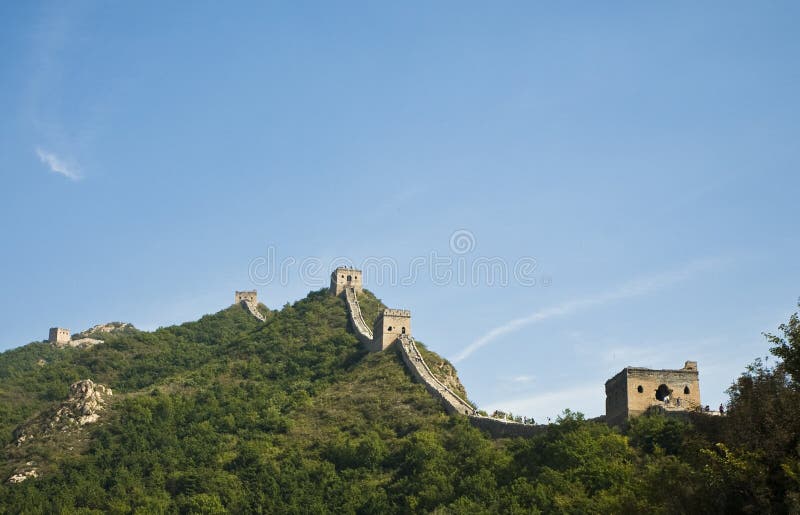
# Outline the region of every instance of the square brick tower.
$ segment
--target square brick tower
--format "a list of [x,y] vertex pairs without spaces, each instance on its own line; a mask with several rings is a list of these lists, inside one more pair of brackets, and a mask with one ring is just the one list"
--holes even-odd
[[344,292],[346,288],[354,288],[357,294],[362,291],[362,274],[361,270],[345,267],[339,267],[332,272],[331,277],[330,289],[333,294],[337,296]]
[[400,335],[404,334],[411,335],[411,314],[409,310],[389,309],[385,309],[379,315],[374,324],[373,337],[373,347],[368,350],[374,352],[378,352],[384,350],[396,340]]
[[257,293],[256,289],[251,291],[235,291],[235,304],[238,304],[244,301],[253,303],[258,304]]
[[610,379],[605,383],[606,397],[606,422],[610,425],[622,425],[628,418],[640,415],[652,406],[662,407],[666,412],[692,411],[701,407],[697,361],[686,361],[683,369],[665,369],[659,370],[637,367],[627,367]]
[[49,328],[49,336],[48,341],[56,345],[65,344],[71,341],[71,334],[69,329],[57,327]]

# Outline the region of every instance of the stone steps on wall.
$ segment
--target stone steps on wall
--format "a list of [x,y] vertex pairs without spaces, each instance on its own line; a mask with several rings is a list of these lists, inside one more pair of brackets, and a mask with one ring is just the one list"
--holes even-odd
[[[527,424],[480,415],[475,408],[450,388],[437,379],[430,369],[419,351],[413,338],[409,335],[400,335],[398,339],[402,360],[411,373],[419,382],[423,384],[429,393],[440,400],[449,414],[459,414],[467,416],[473,426],[488,432],[495,437],[531,436],[545,430],[546,426]],[[368,348],[373,348],[373,333],[364,321],[355,291],[351,288],[345,288],[345,297],[352,325],[359,340]]]
[[242,301],[243,306],[256,318],[263,322],[267,320],[263,313],[259,311],[257,303],[249,301]]
[[462,398],[451,389],[439,381],[431,371],[418,349],[413,338],[407,335],[401,335],[398,339],[400,343],[400,348],[403,360],[406,365],[417,379],[424,384],[429,391],[443,402],[448,413],[459,413],[465,415],[475,415],[476,411],[474,407]]
[[359,340],[365,345],[370,346],[373,341],[373,333],[364,320],[354,289],[350,288],[345,288],[345,297],[350,316],[351,322]]

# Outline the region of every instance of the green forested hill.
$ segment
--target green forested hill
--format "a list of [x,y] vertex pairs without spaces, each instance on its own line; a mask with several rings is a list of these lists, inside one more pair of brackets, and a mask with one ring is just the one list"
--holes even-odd
[[[409,376],[395,351],[367,355],[349,331],[345,302],[320,290],[267,316],[267,322],[260,322],[238,305],[180,326],[106,336],[106,343],[87,349],[55,349],[45,343],[35,343],[0,354],[0,437],[5,458],[0,464],[0,513],[400,513],[423,512],[459,513],[720,512],[746,509],[790,511],[799,463],[789,441],[767,460],[723,423],[687,423],[656,416],[639,418],[622,433],[568,412],[543,435],[525,439],[491,439],[459,417],[452,417]],[[88,378],[114,389],[113,401],[99,422],[76,431],[15,445],[13,432],[20,424],[65,399],[71,382]],[[761,380],[780,383],[777,370],[753,369],[734,394],[731,420],[735,420],[737,399],[753,399]],[[42,476],[15,485],[4,481],[28,461],[36,464]],[[382,304],[366,291],[360,299],[365,319],[371,323]],[[794,388],[788,378],[777,395],[789,395]]]

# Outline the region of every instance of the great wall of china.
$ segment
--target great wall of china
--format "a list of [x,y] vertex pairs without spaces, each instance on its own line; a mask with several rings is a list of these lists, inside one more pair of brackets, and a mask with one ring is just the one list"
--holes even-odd
[[[380,352],[394,346],[410,374],[425,387],[428,392],[442,403],[448,414],[466,416],[472,425],[496,437],[517,436],[529,436],[546,430],[546,426],[487,416],[480,413],[473,405],[436,377],[429,367],[411,334],[411,313],[407,310],[387,308],[380,312],[371,330],[364,319],[357,294],[362,291],[362,271],[353,268],[339,267],[331,275],[330,293],[344,298],[352,328],[359,342],[370,352]],[[620,425],[628,419],[655,407],[670,415],[679,415],[693,411],[715,416],[722,413],[710,410],[707,405],[703,411],[700,399],[697,361],[687,361],[682,369],[651,369],[639,367],[627,367],[606,382],[606,416],[602,419],[613,425]],[[73,340],[69,329],[57,327],[50,328],[48,341],[57,348],[70,347],[86,348],[104,341],[86,337],[85,335],[132,328],[131,324],[111,323],[92,328],[77,335],[84,337]],[[234,304],[239,304],[258,320],[265,322],[268,317],[260,310],[256,290],[235,292]],[[677,398],[674,405],[669,402],[672,395]]]
[[352,325],[359,341],[364,345],[368,347],[372,346],[373,336],[373,332],[369,328],[363,318],[354,288],[345,288],[345,297],[349,312]]
[[253,290],[249,291],[235,291],[235,304],[241,304],[255,317],[261,321],[266,321],[266,317],[262,314],[258,308],[257,291]]
[[[449,414],[457,414],[467,416],[472,425],[497,437],[520,436],[530,436],[545,430],[546,426],[521,423],[480,415],[474,406],[462,398],[455,392],[436,378],[425,361],[410,333],[401,332],[393,338],[393,326],[388,326],[389,338],[382,338],[390,344],[396,342],[402,359],[412,376],[424,386],[428,392],[442,403]],[[372,351],[384,350],[389,345],[381,344],[382,335],[370,330],[363,317],[356,293],[361,290],[361,272],[355,269],[339,268],[331,274],[331,292],[335,295],[340,295],[343,291],[350,318],[351,324],[358,339],[365,347]],[[387,309],[376,322],[376,327],[386,327],[380,319],[400,313],[407,313],[410,320],[410,313]]]
[[[353,331],[365,349],[371,352],[378,352],[394,347],[400,355],[404,364],[414,379],[422,384],[430,394],[441,402],[448,414],[466,416],[472,425],[496,437],[529,436],[546,430],[547,426],[482,415],[473,405],[436,377],[426,362],[411,334],[411,313],[407,310],[385,308],[378,316],[372,330],[364,319],[357,294],[362,291],[362,271],[353,268],[339,267],[331,275],[330,293],[344,299]],[[669,415],[679,416],[688,412],[698,412],[712,416],[722,414],[711,410],[707,405],[703,411],[700,399],[697,361],[687,361],[682,369],[653,369],[638,367],[627,367],[606,382],[606,414],[603,420],[612,425],[621,425],[630,417],[639,415],[654,407]],[[50,328],[48,340],[55,348],[71,347],[86,348],[104,341],[86,337],[91,334],[132,328],[131,324],[112,323],[98,326],[78,334],[79,338],[74,340],[68,329],[57,327]],[[267,316],[260,310],[256,290],[235,292],[234,303],[240,305],[259,321],[266,322]],[[677,400],[671,405],[669,398],[674,395]]]
[[[466,416],[472,425],[496,437],[529,436],[545,430],[546,426],[522,423],[481,415],[475,407],[438,379],[429,368],[411,335],[410,324],[410,311],[385,308],[375,322],[374,328],[370,329],[363,317],[360,305],[358,301],[357,292],[362,291],[361,270],[339,267],[332,273],[330,290],[333,295],[340,297],[343,293],[352,327],[359,342],[370,352],[379,352],[385,350],[395,343],[403,362],[413,377],[425,387],[428,392],[442,403],[447,413]],[[262,321],[267,319],[258,309],[257,291],[236,291],[235,296],[235,303],[243,306],[255,317]]]

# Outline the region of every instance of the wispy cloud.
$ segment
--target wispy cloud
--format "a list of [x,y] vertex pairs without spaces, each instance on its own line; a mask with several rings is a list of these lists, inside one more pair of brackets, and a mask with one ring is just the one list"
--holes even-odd
[[81,175],[79,174],[75,165],[66,163],[63,159],[50,152],[46,151],[39,147],[36,147],[36,152],[40,160],[49,167],[52,172],[60,174],[74,181],[81,179]]
[[564,302],[555,306],[543,309],[526,316],[514,319],[490,330],[478,338],[460,352],[452,361],[457,362],[462,361],[479,349],[491,343],[500,337],[519,330],[527,326],[550,319],[570,315],[583,310],[608,304],[614,302],[641,296],[663,289],[686,279],[719,263],[718,259],[705,259],[692,262],[679,269],[634,280],[608,291]]

